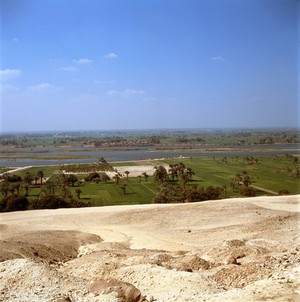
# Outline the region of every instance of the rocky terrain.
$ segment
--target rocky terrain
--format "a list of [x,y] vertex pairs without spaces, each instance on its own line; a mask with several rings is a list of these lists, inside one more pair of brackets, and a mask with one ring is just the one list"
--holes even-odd
[[49,302],[84,301],[126,301],[130,302],[147,301],[175,302],[194,301],[300,301],[300,290],[299,285],[300,275],[299,196],[282,196],[280,197],[261,197],[212,201],[190,204],[120,206],[111,207],[47,210],[5,213],[0,214],[0,301],[45,301]]

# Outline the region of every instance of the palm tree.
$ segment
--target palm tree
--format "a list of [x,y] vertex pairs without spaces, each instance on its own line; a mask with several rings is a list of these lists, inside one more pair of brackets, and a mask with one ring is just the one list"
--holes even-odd
[[33,175],[28,172],[27,171],[24,178],[24,182],[28,185],[31,185],[33,180],[34,180],[34,179]]
[[16,190],[18,196],[20,193],[20,187],[21,187],[20,183],[18,183],[14,185],[14,189]]
[[70,186],[70,183],[73,188],[75,184],[78,180],[78,177],[74,174],[70,174],[67,178],[67,181]]
[[186,184],[189,180],[189,176],[187,172],[186,174],[185,170],[184,172],[180,174],[180,181],[183,187],[184,190],[185,188]]
[[28,196],[29,186],[29,185],[25,183],[23,187],[25,191],[25,196]]
[[75,190],[75,191],[77,198],[80,199],[80,195],[82,192],[82,190],[78,188]]
[[175,177],[177,178],[178,176],[178,172],[177,165],[175,164],[171,164],[169,165],[169,169],[168,171],[171,176],[172,181],[174,181]]
[[146,172],[143,172],[142,175],[144,177],[145,181],[147,181],[149,176]]
[[115,181],[116,184],[119,184],[119,181],[121,177],[120,178],[120,173],[116,173],[115,176],[112,177]]
[[9,182],[6,180],[5,180],[1,182],[0,185],[0,189],[1,193],[5,196],[3,197],[7,197],[8,193],[10,190]]
[[121,186],[122,192],[123,190],[124,195],[126,195],[126,186],[128,185],[124,184],[125,185]]
[[47,181],[45,185],[45,189],[49,195],[54,195],[55,191],[54,193],[55,189],[55,183],[52,181]]
[[192,179],[192,175],[196,174],[195,173],[191,168],[187,168],[185,171],[185,172],[188,176],[188,180],[191,180]]
[[128,175],[131,173],[128,171],[124,171],[124,174],[126,174],[126,178],[128,182]]
[[168,176],[168,174],[165,168],[165,167],[160,165],[160,166],[157,167],[156,165],[154,168],[155,169],[154,176],[156,181],[163,182],[167,180]]
[[43,182],[44,172],[41,170],[40,169],[37,173],[37,177],[40,178],[40,184],[44,183]]

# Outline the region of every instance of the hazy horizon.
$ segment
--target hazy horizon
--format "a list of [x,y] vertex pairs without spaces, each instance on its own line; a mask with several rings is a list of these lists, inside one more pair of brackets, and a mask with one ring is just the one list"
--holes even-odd
[[1,6],[0,133],[43,131],[103,131],[173,129],[257,129],[299,128],[298,78],[299,9],[298,0],[167,0],[163,1],[153,0],[87,0],[43,0],[1,0]]
[[199,133],[204,132],[225,132],[223,133],[230,132],[247,132],[251,131],[260,132],[265,132],[296,131],[300,131],[300,127],[273,127],[257,128],[253,127],[245,128],[234,127],[232,128],[151,128],[129,129],[100,129],[70,130],[33,130],[15,131],[1,132],[0,135],[16,135],[20,134],[23,135],[30,134],[28,135],[35,134],[65,134],[72,133],[70,134],[87,133],[132,133],[140,133],[138,132],[145,133],[161,133],[168,132],[172,133],[181,132],[195,132]]

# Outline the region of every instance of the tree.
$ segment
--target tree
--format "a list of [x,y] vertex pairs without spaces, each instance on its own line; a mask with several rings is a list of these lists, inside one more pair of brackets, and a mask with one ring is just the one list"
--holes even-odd
[[44,172],[41,170],[40,169],[37,173],[37,176],[40,180],[40,184],[44,183],[43,182]]
[[155,180],[161,182],[165,182],[168,178],[168,174],[166,168],[164,166],[158,165],[160,166],[155,166],[154,169],[155,169],[154,176]]
[[147,181],[149,176],[146,172],[143,172],[142,175],[144,177],[145,181]]
[[69,186],[71,185],[73,188],[75,184],[78,180],[78,177],[74,174],[69,174],[66,178],[66,180]]
[[20,183],[18,183],[13,186],[17,193],[18,196],[20,193],[20,187],[21,187]]
[[29,185],[27,184],[26,183],[23,187],[25,191],[25,196],[28,196],[29,189]]
[[9,196],[3,199],[0,204],[0,210],[1,212],[18,211],[22,211],[27,209],[29,204],[28,199],[24,196],[17,196],[11,195],[13,196]]
[[42,188],[42,193],[43,191],[44,195],[54,195],[55,191],[55,184],[54,182],[49,180],[50,181],[48,181],[44,184]]
[[0,189],[1,193],[5,196],[3,197],[7,197],[8,195],[9,189],[10,191],[10,186],[8,181],[7,180],[3,180],[0,184]]
[[121,188],[123,192],[124,195],[126,195],[126,186],[128,185],[124,184],[125,185],[121,186]]
[[121,177],[120,173],[116,173],[112,178],[113,178],[116,184],[119,184],[119,181]]
[[186,168],[185,173],[187,174],[189,182],[191,179],[192,181],[192,176],[196,173],[190,168]]
[[57,177],[56,182],[58,187],[63,187],[67,185],[67,181],[66,176],[64,173],[60,173],[58,179]]
[[75,191],[77,198],[80,199],[80,195],[82,192],[82,190],[78,188],[75,190]]
[[99,160],[100,163],[107,163],[107,162],[102,156]]
[[49,209],[66,208],[70,207],[70,203],[68,201],[61,197],[54,195],[46,195],[48,196],[44,196],[32,202],[32,205],[34,209]]
[[34,178],[32,174],[28,172],[26,172],[24,179],[25,184],[30,185],[31,185],[33,180],[34,180]]
[[73,197],[69,190],[64,186],[61,189],[61,190],[60,194],[63,199],[67,201],[72,201],[73,199]]
[[153,203],[170,203],[179,202],[181,201],[180,196],[180,190],[174,186],[168,183],[163,183],[159,192],[156,194],[152,200]]
[[100,179],[100,175],[96,172],[91,172],[93,173],[89,173],[85,178],[84,177],[85,181],[92,181],[98,179]]
[[131,173],[128,171],[124,171],[124,174],[126,174],[126,178],[128,182],[128,175]]
[[177,165],[175,164],[170,164],[169,167],[168,171],[171,177],[171,178],[173,182],[175,178],[178,178],[178,172]]
[[210,186],[206,188],[205,192],[207,196],[207,199],[210,200],[215,200],[219,198],[220,198],[221,195],[223,190],[221,188],[217,187]]
[[109,182],[110,178],[105,172],[103,175],[102,173],[102,179],[106,184],[108,180]]
[[185,172],[181,174],[180,175],[180,181],[183,187],[184,189],[186,185],[186,184],[189,180],[189,175]]
[[244,186],[242,187],[240,192],[243,197],[252,197],[256,196],[256,191],[253,187],[249,186]]
[[201,201],[201,200],[203,197],[201,193],[201,191],[196,188],[188,188],[184,190],[183,190],[181,194],[183,202],[194,202]]
[[22,180],[21,176],[14,174],[10,175],[6,174],[4,176],[4,180],[5,178],[8,182],[12,183],[21,182]]

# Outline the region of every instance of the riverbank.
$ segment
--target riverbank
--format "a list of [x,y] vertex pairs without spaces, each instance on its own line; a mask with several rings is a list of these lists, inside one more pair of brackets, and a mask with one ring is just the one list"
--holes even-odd
[[170,147],[166,148],[160,147],[128,148],[113,148],[110,150],[106,148],[102,148],[85,147],[73,149],[69,149],[57,147],[57,148],[52,147],[23,149],[16,148],[10,149],[8,154],[4,149],[0,149],[0,167],[17,167],[32,166],[55,165],[68,164],[91,163],[98,162],[101,157],[105,158],[109,162],[147,160],[164,159],[194,157],[215,157],[258,156],[272,156],[289,154],[296,155],[300,155],[300,147],[296,144],[278,144],[274,145],[262,145],[240,146],[231,147],[217,146],[206,146],[194,148],[187,147],[175,148]]

